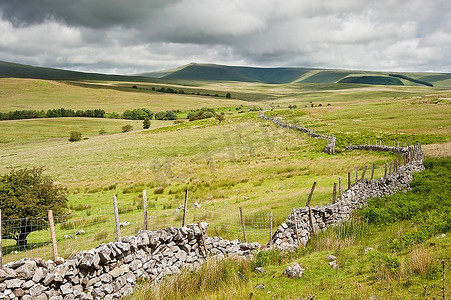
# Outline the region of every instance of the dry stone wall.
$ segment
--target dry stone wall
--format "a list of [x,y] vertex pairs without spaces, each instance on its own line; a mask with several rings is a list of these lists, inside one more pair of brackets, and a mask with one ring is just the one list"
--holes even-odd
[[145,278],[158,281],[162,276],[179,272],[183,268],[195,268],[199,266],[206,260],[207,256],[221,258],[232,255],[243,257],[249,256],[253,250],[261,248],[258,243],[242,243],[238,240],[231,241],[216,237],[206,237],[207,223],[201,223],[202,232],[198,224],[193,224],[180,228],[169,228],[152,231],[140,231],[137,235],[122,238],[120,242],[113,242],[101,245],[91,250],[79,252],[66,260],[60,259],[56,261],[45,261],[41,259],[24,259],[7,264],[0,270],[0,299],[50,299],[57,300],[80,299],[116,299],[131,293],[136,284],[138,278]]
[[266,110],[264,110],[260,112],[259,116],[261,119],[268,120],[272,121],[275,124],[283,128],[287,128],[303,132],[309,134],[310,137],[315,138],[320,138],[328,140],[327,144],[324,149],[323,152],[330,154],[334,154],[335,150],[335,147],[336,139],[333,135],[331,136],[315,133],[313,130],[306,128],[301,127],[297,125],[292,125],[283,123],[281,119],[269,117],[265,115]]
[[331,225],[350,218],[353,210],[366,204],[369,198],[384,197],[409,188],[414,173],[424,169],[422,152],[416,152],[414,159],[407,164],[399,167],[396,171],[383,178],[372,180],[365,179],[359,181],[343,192],[343,196],[339,198],[337,202],[323,206],[305,207],[294,209],[287,219],[277,229],[272,238],[272,244],[283,250],[293,250],[299,246],[305,246],[309,240],[313,232],[318,232],[325,229]]

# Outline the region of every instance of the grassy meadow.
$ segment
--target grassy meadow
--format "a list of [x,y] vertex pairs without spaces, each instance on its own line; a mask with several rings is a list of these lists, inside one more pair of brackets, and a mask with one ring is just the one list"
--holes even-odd
[[[123,234],[132,234],[142,228],[142,190],[147,191],[150,228],[181,226],[182,214],[173,212],[183,203],[186,187],[189,191],[187,223],[205,221],[210,224],[209,234],[231,239],[240,238],[239,207],[243,208],[249,240],[267,243],[269,236],[269,211],[274,213],[274,229],[284,220],[293,207],[304,207],[312,182],[318,182],[311,205],[327,204],[331,201],[333,184],[341,177],[346,187],[347,173],[374,163],[376,167],[375,178],[383,177],[385,163],[396,158],[391,154],[343,150],[349,144],[383,141],[387,144],[421,142],[429,155],[437,157],[450,157],[451,119],[451,90],[416,86],[370,86],[354,84],[316,83],[270,84],[235,82],[192,82],[174,81],[151,83],[85,81],[80,82],[1,78],[0,83],[0,111],[61,108],[86,109],[102,108],[108,113],[143,107],[154,111],[178,109],[184,112],[209,106],[225,113],[225,121],[220,124],[214,119],[181,122],[151,120],[151,129],[143,130],[141,121],[83,118],[65,118],[0,121],[0,173],[7,173],[11,167],[44,166],[45,173],[69,189],[69,221],[56,225],[60,254],[66,257],[76,250],[84,250],[114,239],[112,197],[117,195],[121,222],[130,222]],[[258,118],[259,112],[246,109],[255,106],[273,110],[266,113],[322,133],[333,134],[337,137],[339,150],[335,156],[321,153],[326,141],[310,138],[305,134],[279,128],[270,122]],[[356,286],[361,278],[350,273],[341,274],[319,264],[326,252],[309,253],[302,261],[319,278],[309,287],[322,289],[325,295],[331,286],[351,277]],[[364,245],[383,241],[376,234],[370,239],[347,250],[351,258],[360,253]],[[30,244],[49,240],[47,230],[30,234]],[[290,282],[276,281],[274,289],[294,289],[302,295],[309,290],[294,288]],[[51,250],[47,245],[25,255],[50,258]],[[182,89],[188,94],[171,94],[152,91],[152,87],[171,87],[178,90]],[[84,140],[77,142],[68,142],[70,131],[80,131]],[[24,257],[22,253],[5,255],[5,262]],[[4,240],[9,252],[14,250],[14,241]],[[267,280],[277,270],[282,266],[270,266]],[[242,292],[249,298],[254,280]],[[121,126],[133,125],[133,131],[122,133]],[[442,248],[449,244],[449,237],[436,243]],[[74,239],[75,232],[81,228],[86,232]],[[348,287],[343,290],[348,297],[353,289]],[[226,92],[232,93],[232,99],[223,98]],[[338,279],[332,282],[325,280],[336,275]],[[384,227],[386,233],[399,229]],[[196,95],[196,93],[216,95],[220,97]],[[200,203],[200,208],[193,208],[194,202]],[[282,298],[293,296],[281,292]],[[135,83],[139,89],[131,88]]]

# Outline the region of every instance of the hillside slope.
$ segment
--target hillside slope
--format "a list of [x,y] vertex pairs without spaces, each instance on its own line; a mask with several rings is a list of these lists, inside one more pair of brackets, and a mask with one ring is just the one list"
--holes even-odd
[[434,73],[418,72],[414,73],[400,72],[384,72],[353,70],[302,68],[290,68],[286,67],[276,68],[269,68],[192,63],[172,69],[129,75],[111,75],[95,73],[89,73],[26,65],[8,62],[0,61],[0,78],[25,78],[59,80],[96,80],[107,81],[164,82],[177,80],[188,81],[223,81],[256,82],[271,84],[307,83],[311,84],[326,83],[354,83],[370,85],[387,85],[434,86],[442,88],[451,88],[451,73]]
[[437,83],[441,87],[451,87],[451,73],[421,73],[385,72],[350,70],[344,70],[305,68],[268,68],[220,65],[214,64],[201,64],[194,63],[183,66],[170,70],[165,70],[157,72],[142,73],[137,75],[155,78],[184,80],[205,81],[228,81],[251,82],[258,82],[270,84],[307,83],[311,84],[320,83],[345,83],[349,82],[356,83],[374,85],[400,85],[433,86]]
[[43,67],[39,67],[2,61],[0,61],[0,78],[24,78],[39,79],[62,80],[97,80],[120,81],[151,81],[149,77],[137,76],[111,75],[95,73],[90,73],[74,71]]

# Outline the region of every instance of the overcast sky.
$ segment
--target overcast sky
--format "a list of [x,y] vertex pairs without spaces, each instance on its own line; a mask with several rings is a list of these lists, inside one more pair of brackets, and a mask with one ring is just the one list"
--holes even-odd
[[51,67],[94,72],[126,74],[172,68],[192,62],[271,67],[282,66],[404,71],[432,71],[451,72],[451,0],[279,0],[57,0],[0,0],[0,60]]

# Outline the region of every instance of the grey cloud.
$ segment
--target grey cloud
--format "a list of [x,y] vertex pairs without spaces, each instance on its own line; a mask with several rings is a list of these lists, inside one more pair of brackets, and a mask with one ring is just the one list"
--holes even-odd
[[50,66],[113,72],[145,71],[172,67],[191,62],[209,62],[231,64],[249,64],[261,66],[303,66],[340,68],[426,70],[451,71],[451,42],[451,2],[446,0],[414,1],[386,0],[375,1],[347,0],[289,0],[285,1],[267,0],[172,0],[168,1],[120,0],[82,0],[72,1],[50,0],[0,0],[0,58],[28,63],[43,64]]

